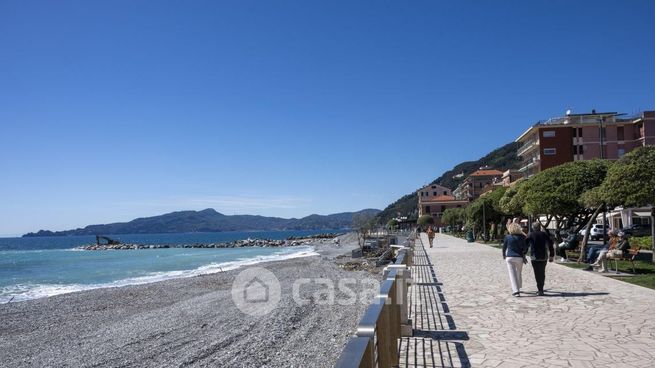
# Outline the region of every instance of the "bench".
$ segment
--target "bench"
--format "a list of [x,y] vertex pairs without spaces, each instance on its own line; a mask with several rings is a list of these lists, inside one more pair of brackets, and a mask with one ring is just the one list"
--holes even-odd
[[607,258],[610,262],[610,266],[613,260],[615,265],[614,270],[616,274],[619,274],[618,267],[618,260],[625,260],[630,261],[633,270],[633,274],[636,274],[636,270],[635,267],[634,262],[639,253],[639,247],[632,246],[628,251],[621,254],[621,256],[608,256]]

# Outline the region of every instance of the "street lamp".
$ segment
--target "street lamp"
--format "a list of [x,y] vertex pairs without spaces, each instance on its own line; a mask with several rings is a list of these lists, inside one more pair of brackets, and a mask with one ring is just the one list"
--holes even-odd
[[[604,138],[605,135],[603,129],[603,121],[604,119],[602,113],[599,120],[600,130],[600,158],[605,160]],[[608,232],[607,225],[607,206],[605,202],[603,205],[603,246],[607,246],[607,236]]]

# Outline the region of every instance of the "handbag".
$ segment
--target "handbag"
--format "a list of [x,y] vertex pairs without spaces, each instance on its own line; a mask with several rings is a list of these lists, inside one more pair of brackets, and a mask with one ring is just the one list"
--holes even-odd
[[623,252],[622,251],[618,249],[613,249],[615,250],[611,250],[607,253],[607,257],[610,258],[620,258],[623,256]]

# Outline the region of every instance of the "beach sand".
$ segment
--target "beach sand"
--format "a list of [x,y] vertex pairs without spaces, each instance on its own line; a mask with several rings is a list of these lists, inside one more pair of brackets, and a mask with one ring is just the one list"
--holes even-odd
[[[321,305],[315,302],[300,306],[292,299],[292,285],[297,278],[318,277],[334,280],[345,278],[370,281],[380,276],[363,271],[344,271],[336,265],[334,258],[356,246],[346,235],[341,247],[323,245],[317,248],[322,255],[258,264],[275,274],[281,283],[282,298],[276,309],[261,318],[244,314],[233,303],[231,295],[232,282],[241,269],[210,275],[164,281],[151,284],[92,290],[21,302],[0,305],[0,366],[15,367],[125,367],[129,366],[148,367],[332,367],[347,340],[351,336],[369,301],[364,294],[357,303],[349,305]],[[299,289],[306,300],[325,288],[311,283]],[[370,283],[363,282],[351,287],[356,293],[375,292]]]

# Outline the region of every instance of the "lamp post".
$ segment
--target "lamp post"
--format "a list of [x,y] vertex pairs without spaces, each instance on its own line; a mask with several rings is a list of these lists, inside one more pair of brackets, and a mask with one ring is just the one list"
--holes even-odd
[[[599,120],[600,130],[600,158],[605,160],[604,138],[605,135],[603,129],[603,115],[601,115]],[[607,225],[607,206],[605,203],[603,206],[603,246],[607,246],[607,236],[608,232]]]
[[487,235],[486,220],[485,203],[483,199],[482,204],[482,217],[483,235],[483,239],[486,243],[487,239]]

